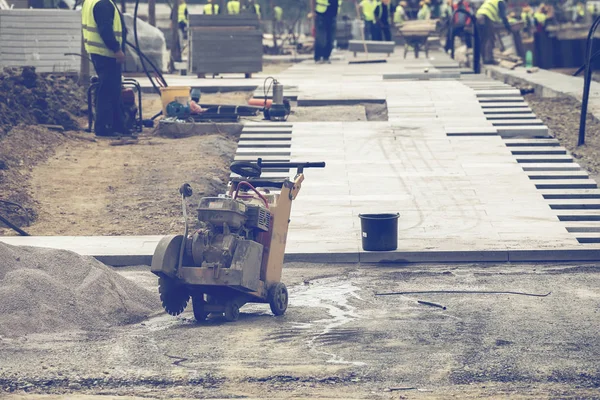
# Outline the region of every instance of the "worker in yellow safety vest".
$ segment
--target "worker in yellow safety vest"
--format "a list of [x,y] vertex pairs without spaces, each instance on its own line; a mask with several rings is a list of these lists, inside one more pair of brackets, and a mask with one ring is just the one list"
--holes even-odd
[[405,8],[407,6],[407,2],[405,1],[401,1],[396,8],[394,15],[393,21],[396,26],[398,26],[402,25],[404,21],[408,20]]
[[219,4],[215,4],[212,0],[208,0],[208,3],[204,5],[203,10],[204,15],[215,15],[219,14]]
[[[187,40],[187,29],[189,21],[188,20],[188,10],[187,5],[185,0],[180,0],[176,10],[177,14],[177,21],[179,29],[182,33],[183,39]],[[171,22],[173,19],[173,12],[175,12],[175,9],[172,9],[171,16]]]
[[589,1],[588,1],[586,6],[587,10],[587,14],[591,16],[592,20],[595,20],[597,16],[596,5],[593,3]]
[[417,15],[417,19],[420,20],[427,20],[431,19],[431,10],[429,6],[429,0],[423,0],[419,2],[420,8]]
[[126,30],[123,18],[115,3],[111,0],[87,0],[83,3],[81,11],[83,40],[85,49],[90,56],[99,80],[95,93],[96,97],[95,108],[95,117],[94,131],[97,136],[115,136],[128,134],[125,124],[121,97],[122,83],[122,77],[121,66],[125,60],[124,47],[126,35]]
[[476,16],[478,28],[480,35],[482,47],[482,55],[484,64],[495,64],[493,53],[495,32],[494,31],[494,24],[503,23],[506,29],[512,33],[512,29],[506,15],[506,6],[504,0],[485,0],[485,1],[478,10]]
[[579,23],[584,22],[585,16],[585,8],[582,2],[578,2],[575,7],[573,15],[573,22]]
[[362,0],[359,4],[359,8],[362,13],[362,18],[364,22],[364,32],[365,40],[377,40],[378,30],[375,24],[375,10],[378,4],[378,0]]
[[330,58],[336,34],[336,22],[338,11],[342,3],[342,0],[315,0],[315,34],[314,59],[316,63],[331,63]]
[[533,18],[535,22],[537,30],[541,32],[545,29],[546,24],[548,17],[547,15],[548,13],[547,5],[546,7],[543,3],[534,14]]
[[529,33],[527,34],[531,35],[531,28],[533,25],[533,11],[530,6],[526,5],[522,8],[521,15],[521,19],[524,23],[524,32]]
[[228,14],[233,15],[240,14],[240,6],[241,8],[240,1],[238,0],[231,0],[227,2],[227,8]]

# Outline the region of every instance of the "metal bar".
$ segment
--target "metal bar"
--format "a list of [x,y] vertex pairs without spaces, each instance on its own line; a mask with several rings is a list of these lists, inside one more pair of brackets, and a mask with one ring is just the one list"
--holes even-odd
[[591,63],[592,59],[592,46],[593,36],[600,22],[600,16],[594,22],[589,30],[586,45],[585,71],[584,80],[584,86],[582,98],[582,104],[580,117],[580,121],[578,142],[578,146],[585,144],[585,139],[586,121],[589,97],[589,93],[591,85],[592,67]]

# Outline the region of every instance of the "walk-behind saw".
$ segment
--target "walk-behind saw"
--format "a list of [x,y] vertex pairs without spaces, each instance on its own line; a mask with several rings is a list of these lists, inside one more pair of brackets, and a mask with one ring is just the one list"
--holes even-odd
[[[197,226],[190,232],[187,221],[186,199],[192,195],[190,184],[184,184],[180,189],[185,226],[185,234],[166,236],[159,242],[152,259],[152,272],[158,276],[159,291],[162,304],[167,313],[175,316],[183,313],[191,297],[195,319],[203,322],[210,315],[223,315],[228,322],[238,320],[240,307],[247,303],[268,303],[274,315],[284,315],[288,304],[288,291],[281,279],[286,241],[292,203],[299,193],[306,168],[325,168],[325,162],[263,162],[260,158],[255,162],[234,162],[230,168],[234,174],[229,183],[227,193],[218,196],[201,198],[197,211],[198,219]],[[296,168],[297,172],[293,180],[260,178],[262,169],[289,169]]]

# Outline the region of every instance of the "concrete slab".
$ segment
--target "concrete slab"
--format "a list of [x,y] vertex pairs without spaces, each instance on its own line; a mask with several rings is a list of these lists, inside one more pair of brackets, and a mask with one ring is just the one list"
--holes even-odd
[[560,142],[556,139],[552,138],[553,139],[538,139],[516,138],[512,139],[508,138],[503,141],[507,147],[529,147],[540,146],[544,147],[551,146],[559,146]]
[[580,189],[558,190],[552,190],[540,190],[540,192],[545,199],[600,199],[600,189]]
[[504,138],[525,137],[550,137],[548,129],[544,124],[540,126],[496,126],[499,135]]
[[575,179],[589,179],[589,176],[587,172],[582,170],[577,171],[528,171],[527,174],[531,180],[544,180]]
[[522,164],[522,169],[527,172],[546,171],[550,172],[557,171],[581,171],[582,169],[580,165],[575,163],[562,163],[564,164],[556,163],[538,163],[540,164],[532,163]]
[[573,158],[569,155],[520,155],[515,157],[518,163],[525,164],[531,164],[536,163],[534,164],[545,163],[573,163]]
[[549,179],[547,180],[543,180],[535,181],[536,188],[541,189],[593,189],[598,187],[595,181],[588,179]]
[[567,154],[566,149],[558,146],[551,146],[547,147],[543,146],[534,146],[530,147],[521,146],[517,147],[511,147],[510,152],[514,155],[549,155],[554,154],[559,155],[563,155]]
[[492,124],[499,127],[512,126],[516,127],[531,126],[537,126],[544,125],[543,121],[536,119],[503,119],[501,120],[492,120]]
[[488,114],[486,115],[486,119],[491,120],[534,120],[538,118],[532,113],[527,114],[525,113],[522,114],[518,113],[513,113],[515,114]]
[[600,199],[553,199],[548,201],[549,206],[553,209],[562,210],[587,209],[600,209]]

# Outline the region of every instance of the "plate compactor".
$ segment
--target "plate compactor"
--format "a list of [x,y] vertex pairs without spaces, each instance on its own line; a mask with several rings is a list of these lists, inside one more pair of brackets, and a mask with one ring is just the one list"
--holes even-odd
[[[228,322],[238,320],[240,307],[247,303],[268,303],[274,315],[284,315],[288,304],[288,290],[281,281],[282,269],[292,202],[299,193],[304,177],[303,170],[307,168],[324,168],[325,162],[263,162],[260,158],[255,162],[234,162],[231,166],[231,171],[238,176],[230,179],[227,193],[214,197],[204,197],[199,201],[197,225],[192,232],[188,229],[186,198],[192,195],[191,185],[185,184],[180,188],[183,212],[186,223],[184,235],[165,236],[159,243],[152,258],[152,272],[158,276],[159,292],[164,309],[173,316],[182,314],[191,297],[195,319],[203,322],[210,315],[223,315]],[[277,169],[298,169],[294,179],[273,180],[261,177],[262,168]]]

